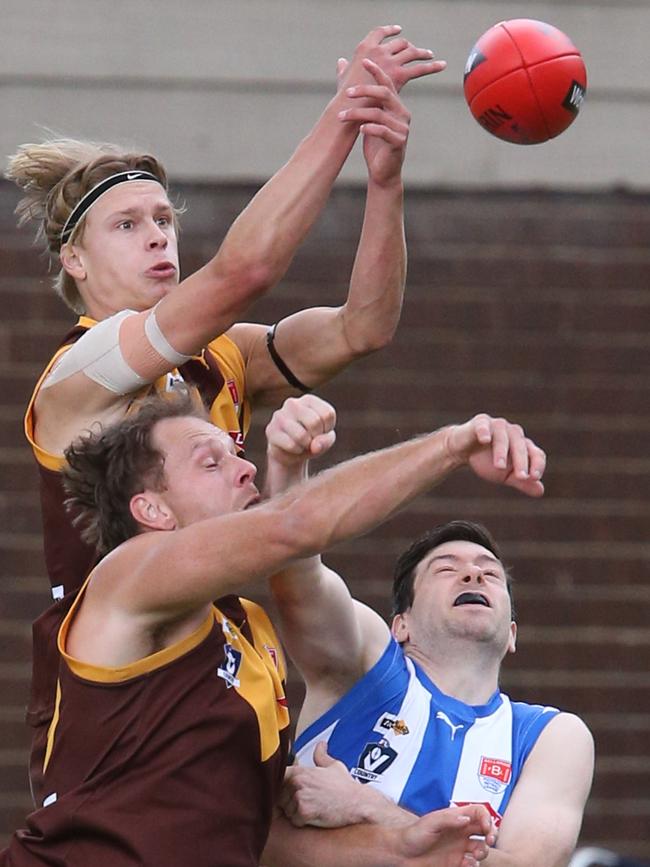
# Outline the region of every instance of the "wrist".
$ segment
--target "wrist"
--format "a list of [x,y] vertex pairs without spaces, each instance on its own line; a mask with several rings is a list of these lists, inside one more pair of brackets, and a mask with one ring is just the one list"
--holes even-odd
[[380,824],[385,827],[397,827],[410,824],[415,820],[413,816],[401,808],[379,791],[370,786],[363,786],[363,797],[357,799],[355,813],[357,822],[364,822],[372,824]]
[[438,433],[442,434],[442,447],[445,454],[449,470],[452,471],[461,467],[467,464],[468,457],[460,451],[453,442],[454,436],[460,425],[450,425],[440,429]]

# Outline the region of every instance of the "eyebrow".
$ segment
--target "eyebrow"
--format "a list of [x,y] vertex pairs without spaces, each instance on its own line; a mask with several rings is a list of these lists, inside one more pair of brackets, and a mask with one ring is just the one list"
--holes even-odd
[[[128,216],[135,216],[141,214],[145,209],[140,206],[131,206],[133,207],[122,208],[110,213],[106,219],[111,220],[117,217]],[[173,209],[170,203],[160,200],[154,204],[153,211],[167,211],[171,213]]]
[[[426,565],[431,566],[437,561],[444,560],[449,560],[455,563],[461,562],[461,558],[453,554],[445,554],[443,555],[436,555],[429,558]],[[492,555],[480,554],[474,560],[475,563],[483,564],[481,563],[495,564],[502,566],[501,562],[497,558]]]

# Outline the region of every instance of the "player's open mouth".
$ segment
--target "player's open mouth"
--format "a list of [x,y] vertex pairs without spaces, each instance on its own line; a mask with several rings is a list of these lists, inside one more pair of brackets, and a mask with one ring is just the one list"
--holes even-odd
[[171,262],[165,261],[166,262],[161,262],[152,267],[147,270],[147,276],[158,278],[163,278],[175,275],[176,271],[175,265]]
[[454,607],[464,605],[481,605],[489,608],[490,604],[486,597],[482,594],[475,592],[464,592],[458,596],[454,602]]

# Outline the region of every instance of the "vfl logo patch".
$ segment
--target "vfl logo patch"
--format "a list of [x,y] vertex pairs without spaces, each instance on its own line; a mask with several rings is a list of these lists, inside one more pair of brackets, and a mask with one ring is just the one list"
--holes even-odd
[[506,761],[487,757],[481,757],[478,776],[481,786],[488,791],[493,793],[498,794],[504,791],[511,779],[512,773],[512,768],[511,763]]
[[390,713],[384,713],[377,721],[372,730],[384,734],[391,731],[396,735],[408,735],[410,731],[405,721]]
[[361,783],[367,783],[375,781],[390,767],[397,757],[397,751],[390,747],[386,741],[383,740],[378,743],[367,743],[359,758],[358,767],[351,769],[351,775]]
[[577,81],[573,80],[569,89],[561,105],[572,114],[577,115],[584,101],[586,93],[586,89]]
[[240,682],[237,676],[242,662],[242,653],[228,644],[224,644],[224,650],[225,658],[223,664],[217,668],[217,675],[225,681],[228,688],[240,686]]

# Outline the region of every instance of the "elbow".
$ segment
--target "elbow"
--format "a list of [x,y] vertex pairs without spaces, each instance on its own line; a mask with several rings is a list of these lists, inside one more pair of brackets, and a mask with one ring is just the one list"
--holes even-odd
[[397,327],[397,322],[393,325],[361,330],[346,329],[346,336],[350,354],[353,359],[361,358],[379,351],[389,346],[395,335]]

